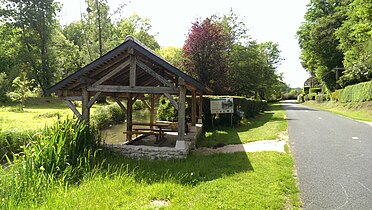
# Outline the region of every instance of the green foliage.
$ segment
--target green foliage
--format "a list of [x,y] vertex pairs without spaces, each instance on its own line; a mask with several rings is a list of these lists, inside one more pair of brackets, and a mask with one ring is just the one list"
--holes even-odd
[[309,90],[309,94],[314,93],[318,94],[319,93],[323,90],[320,88],[310,88]]
[[13,84],[12,85],[15,91],[7,93],[7,96],[13,101],[18,103],[19,105],[20,110],[23,111],[23,108],[25,104],[27,97],[30,97],[32,93],[31,89],[33,81],[34,80],[28,81],[19,77],[17,77],[13,80]]
[[309,94],[310,87],[308,86],[304,86],[303,89],[303,94],[306,94],[304,95]]
[[117,124],[122,123],[125,121],[126,117],[126,112],[125,114],[118,104],[111,104],[113,105],[103,106],[99,106],[96,110],[94,115],[91,116],[93,124],[97,126],[97,128],[101,130],[104,129],[108,128],[109,126]]
[[315,96],[315,101],[319,103],[322,103],[326,101],[330,101],[331,99],[331,95],[329,94],[319,94]]
[[339,42],[335,35],[335,31],[340,27],[344,17],[338,10],[338,6],[345,2],[340,0],[311,0],[307,7],[307,11],[305,15],[305,20],[297,31],[297,36],[301,50],[301,58],[303,67],[309,72],[317,77],[329,90],[333,90],[335,88],[336,80],[335,73],[331,71],[336,67],[343,67],[343,63],[342,63],[344,55],[338,48]]
[[6,155],[10,156],[14,153],[15,154],[20,152],[21,150],[20,146],[25,145],[30,142],[32,137],[36,134],[40,132],[38,131],[30,131],[32,130],[21,131],[17,129],[12,129],[8,130],[0,130],[0,160],[3,160],[5,154]]
[[341,90],[339,89],[337,90],[336,90],[333,92],[332,92],[331,96],[333,100],[338,101],[339,101],[340,97]]
[[347,86],[347,87],[341,90],[340,89],[340,94],[339,101],[342,102],[359,102],[368,101],[372,100],[372,81],[368,82],[365,82],[354,85]]
[[178,121],[178,112],[167,98],[163,96],[159,100],[159,106],[157,110],[157,119],[167,121],[174,122]]
[[2,199],[2,206],[8,209],[15,208],[20,201],[31,201],[37,204],[43,196],[46,196],[46,192],[56,185],[61,187],[71,181],[76,181],[78,177],[91,168],[95,163],[95,154],[98,148],[100,141],[100,136],[97,130],[92,127],[87,126],[85,123],[68,119],[62,122],[56,122],[52,127],[48,127],[42,132],[33,135],[27,145],[22,146],[22,152],[19,154],[14,154],[11,161],[8,162],[8,166],[6,170],[0,170],[1,177],[0,182],[0,196]]
[[155,34],[151,34],[152,27],[150,19],[146,19],[142,18],[136,14],[132,14],[132,15],[117,22],[116,32],[116,36],[121,40],[124,40],[126,36],[131,35],[143,43],[148,47],[153,50],[158,50],[161,46],[156,42],[155,38]]
[[302,90],[299,88],[291,88],[285,92],[282,92],[281,95],[281,99],[284,100],[290,100],[297,99],[300,94],[302,93]]
[[[244,97],[230,96],[228,98],[233,98],[234,102],[234,106],[233,123],[235,125],[239,124],[241,118],[236,111],[237,110],[244,111],[244,118],[251,118],[262,112],[267,109],[267,101],[263,100],[258,100],[248,99]],[[222,114],[212,115],[210,112],[210,99],[218,97],[217,95],[212,97],[203,97],[203,128],[208,129],[212,128],[212,118],[213,116],[214,125],[219,126],[226,126],[230,125],[231,121],[231,114]],[[227,96],[222,96],[225,97]]]
[[7,100],[6,93],[8,90],[7,74],[4,72],[0,72],[0,102],[5,102]]
[[340,84],[344,87],[348,85],[371,80],[372,78],[372,59],[371,55],[372,49],[372,2],[368,0],[354,0],[339,9],[343,11],[343,13],[346,19],[343,22],[341,27],[337,29],[335,33],[340,42],[339,48],[344,52],[345,57],[344,64],[346,69],[343,76],[340,79]]

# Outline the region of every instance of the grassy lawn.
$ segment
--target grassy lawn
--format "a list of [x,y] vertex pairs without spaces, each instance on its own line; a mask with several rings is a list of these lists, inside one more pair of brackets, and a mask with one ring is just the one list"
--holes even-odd
[[214,131],[210,132],[206,132],[204,136],[197,143],[197,147],[211,147],[215,145],[228,144],[237,144],[246,143],[259,140],[266,140],[277,139],[279,132],[287,130],[287,122],[285,119],[285,111],[280,108],[280,104],[276,103],[276,104],[269,104],[269,110],[252,119],[244,120],[240,126],[236,127],[217,127]]
[[372,122],[372,102],[350,103],[341,103],[333,101],[326,102],[322,103],[317,103],[314,101],[309,101],[304,103],[304,105],[323,110],[331,112],[347,117],[354,119],[363,121]]
[[0,128],[4,130],[16,128],[20,130],[34,130],[40,128],[42,128],[46,125],[50,125],[58,119],[58,117],[63,117],[68,115],[72,116],[73,113],[68,106],[58,99],[52,98],[30,98],[27,102],[23,112],[19,112],[15,110],[16,106],[9,104],[3,104],[0,108]]
[[[294,174],[294,162],[291,153],[267,152],[260,152],[250,153],[240,152],[229,154],[202,155],[192,154],[186,159],[179,160],[161,161],[133,160],[109,152],[103,151],[98,157],[99,166],[86,174],[80,179],[73,183],[66,185],[60,185],[57,180],[47,189],[40,193],[41,197],[37,200],[26,199],[12,207],[22,209],[142,209],[299,209],[301,204]],[[237,144],[266,139],[277,139],[279,132],[286,130],[285,112],[281,109],[279,104],[270,104],[270,110],[257,117],[243,122],[239,127],[231,128],[220,128],[208,133],[199,141],[198,146],[212,146],[218,143],[229,144]],[[62,117],[67,114],[72,115],[71,111],[61,101],[41,102],[34,101],[32,104],[26,105],[26,113],[9,112],[10,106],[1,108],[0,117],[10,117],[0,121],[0,126],[27,128],[35,128],[52,122],[58,118],[56,116],[38,119],[43,113],[60,113]]]
[[50,193],[45,202],[37,209],[52,209],[57,207],[61,209],[157,209],[153,201],[163,202],[168,209],[294,209],[300,207],[300,203],[295,179],[293,175],[293,160],[290,154],[273,152],[241,153],[221,154],[206,156],[199,156],[193,155],[184,160],[162,161],[136,161],[113,155],[106,156],[106,163],[104,167],[88,178],[84,179],[80,185],[63,190],[59,189]]

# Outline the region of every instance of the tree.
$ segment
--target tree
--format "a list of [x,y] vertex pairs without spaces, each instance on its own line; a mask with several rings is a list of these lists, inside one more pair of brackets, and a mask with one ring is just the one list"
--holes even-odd
[[162,49],[157,50],[157,53],[161,56],[167,61],[176,67],[182,69],[182,65],[183,59],[182,54],[183,56],[182,48],[180,48],[169,46],[171,47],[160,48]]
[[188,34],[186,41],[183,47],[184,58],[185,58],[183,65],[185,68],[186,72],[195,77],[201,82],[212,89],[216,93],[222,93],[226,92],[225,88],[226,82],[226,78],[225,76],[228,69],[227,62],[227,56],[226,52],[228,45],[228,35],[219,22],[215,22],[208,18],[202,21],[197,19],[192,25],[191,29]]
[[318,78],[325,86],[328,90],[334,90],[336,86],[336,76],[333,69],[337,67],[343,67],[343,63],[342,63],[344,55],[338,48],[339,42],[335,35],[335,31],[340,27],[344,17],[338,10],[343,1],[339,0],[311,0],[307,7],[307,11],[305,15],[305,22],[300,27],[297,33],[297,36],[301,50],[301,58],[303,67],[310,73]]
[[335,33],[340,42],[339,47],[345,55],[344,64],[346,70],[340,80],[341,85],[344,86],[361,82],[372,80],[372,6],[372,2],[367,0],[355,0],[348,4],[344,5],[341,9],[345,11],[343,13],[345,19],[340,27],[336,31]]
[[53,73],[55,69],[51,66],[53,57],[51,56],[50,51],[51,36],[57,22],[56,19],[56,13],[59,7],[53,0],[8,0],[4,1],[6,9],[2,11],[2,17],[8,21],[7,23],[12,25],[20,30],[20,40],[21,46],[19,56],[19,58],[22,63],[22,69],[25,69],[29,78],[35,78],[40,87],[41,87],[45,96],[46,90],[50,86],[53,79]]
[[23,78],[22,80],[20,77],[16,77],[13,81],[12,85],[15,91],[7,93],[7,96],[12,99],[11,100],[16,102],[19,103],[19,107],[20,111],[23,111],[23,108],[25,104],[27,97],[31,96],[32,92],[31,89],[33,85],[31,84],[34,82],[33,80],[29,81]]
[[130,35],[134,37],[143,43],[148,47],[153,50],[161,49],[160,48],[160,46],[155,39],[156,34],[151,34],[150,32],[152,28],[152,27],[151,23],[149,19],[144,19],[137,15],[137,14],[133,14],[127,18],[125,18],[121,20],[117,23],[116,32],[119,42],[123,42],[126,36]]

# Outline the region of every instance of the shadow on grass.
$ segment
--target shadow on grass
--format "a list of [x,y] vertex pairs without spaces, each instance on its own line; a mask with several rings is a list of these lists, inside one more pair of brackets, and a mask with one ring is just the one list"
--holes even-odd
[[272,111],[282,110],[279,104],[270,104],[270,110],[260,114],[253,118],[245,120],[238,126],[232,127],[225,126],[215,127],[213,130],[209,131],[197,141],[197,147],[211,147],[215,148],[230,144],[241,144],[243,143],[240,138],[238,133],[249,131],[247,130],[258,128],[263,126],[269,122],[282,122],[287,120],[281,117],[276,117]]
[[105,163],[102,170],[119,171],[125,167],[125,173],[134,177],[137,182],[145,182],[149,184],[167,182],[173,182],[186,185],[196,185],[200,183],[213,180],[238,173],[250,171],[254,171],[247,154],[248,153],[240,152],[229,154],[219,154],[203,156],[197,155],[189,155],[187,159],[171,160],[166,161],[164,160],[159,161],[137,160],[129,159],[117,154],[107,152],[103,154],[101,158],[105,159]]

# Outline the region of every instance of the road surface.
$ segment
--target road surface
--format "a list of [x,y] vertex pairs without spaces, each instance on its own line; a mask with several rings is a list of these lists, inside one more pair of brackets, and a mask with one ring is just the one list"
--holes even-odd
[[303,209],[372,209],[372,126],[365,123],[352,120],[330,113],[314,109],[288,101],[281,104],[287,113],[289,136],[289,143],[295,159],[297,174],[299,182],[300,194],[303,204]]

